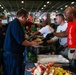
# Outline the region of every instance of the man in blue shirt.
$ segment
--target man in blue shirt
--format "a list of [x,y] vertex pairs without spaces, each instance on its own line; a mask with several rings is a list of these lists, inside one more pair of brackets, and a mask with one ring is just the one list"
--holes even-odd
[[26,40],[24,35],[25,35],[21,25],[24,25],[28,17],[28,13],[25,9],[21,9],[17,12],[16,17],[10,24],[9,24],[7,29],[5,38],[4,45],[3,50],[4,48],[4,55],[3,53],[4,59],[4,71],[5,75],[22,75],[22,71],[23,57],[23,53],[26,45],[27,46],[32,46],[38,44],[34,42],[30,42]]

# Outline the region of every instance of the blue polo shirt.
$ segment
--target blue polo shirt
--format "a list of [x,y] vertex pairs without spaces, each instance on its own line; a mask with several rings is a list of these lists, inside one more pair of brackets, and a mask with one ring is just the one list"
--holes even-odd
[[19,53],[23,53],[25,48],[26,47],[22,45],[22,43],[25,39],[24,34],[24,32],[20,23],[18,19],[16,17],[8,26],[6,33],[4,44],[3,48],[5,52],[6,51]]

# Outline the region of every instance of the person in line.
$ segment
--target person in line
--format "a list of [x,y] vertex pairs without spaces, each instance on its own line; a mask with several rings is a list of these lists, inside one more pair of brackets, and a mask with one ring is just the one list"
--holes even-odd
[[24,25],[27,20],[28,16],[28,14],[27,10],[23,9],[20,9],[16,14],[16,18],[12,21],[10,23],[7,28],[5,39],[3,48],[4,50],[3,56],[4,58],[4,75],[25,75],[21,73],[23,72],[21,71],[24,71],[23,66],[22,68],[23,62],[24,57],[23,59],[23,53],[25,49],[25,46],[33,46],[37,44],[36,42],[30,42],[25,39],[25,35],[24,31],[22,27],[22,25]]
[[[68,47],[71,49],[69,50],[71,54],[69,57],[71,60],[72,58],[71,63],[71,70],[73,70],[76,74],[76,34],[75,36],[76,32],[76,9],[74,7],[70,6],[68,7],[64,10],[64,14],[67,21],[68,21],[68,25],[67,30],[66,30],[63,32],[58,33],[54,33],[50,34],[51,36],[54,35],[60,37],[68,36]],[[73,57],[70,57],[71,56]]]
[[32,34],[32,37],[38,34],[38,35],[41,34],[43,34],[41,35],[45,38],[47,34],[53,32],[55,30],[49,25],[47,25],[46,21],[42,21],[42,25],[41,23],[42,27],[39,31],[38,31]]
[[37,24],[34,24],[33,22],[31,29],[31,31],[32,33],[37,32]]
[[[67,37],[60,38],[60,37],[55,36],[46,42],[51,43],[52,43],[57,41],[59,38],[59,46],[57,46],[56,51],[55,53],[58,54],[60,53],[62,49],[65,49],[63,48],[67,46]],[[67,23],[65,21],[64,15],[62,14],[57,14],[56,17],[56,24],[60,26],[57,27],[57,31],[55,32],[60,32],[65,31],[67,27]]]

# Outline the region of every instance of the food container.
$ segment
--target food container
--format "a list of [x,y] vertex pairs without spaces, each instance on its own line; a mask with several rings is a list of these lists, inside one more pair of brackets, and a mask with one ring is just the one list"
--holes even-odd
[[65,64],[69,64],[69,60],[65,58],[61,55],[38,55],[38,62],[42,63],[42,64],[50,62],[60,63]]

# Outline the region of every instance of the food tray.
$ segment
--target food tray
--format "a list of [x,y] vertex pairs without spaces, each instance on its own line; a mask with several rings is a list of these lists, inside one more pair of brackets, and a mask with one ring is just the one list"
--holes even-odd
[[63,63],[68,64],[69,62],[69,60],[65,58],[61,55],[38,55],[38,62],[43,63],[53,62],[58,63]]

